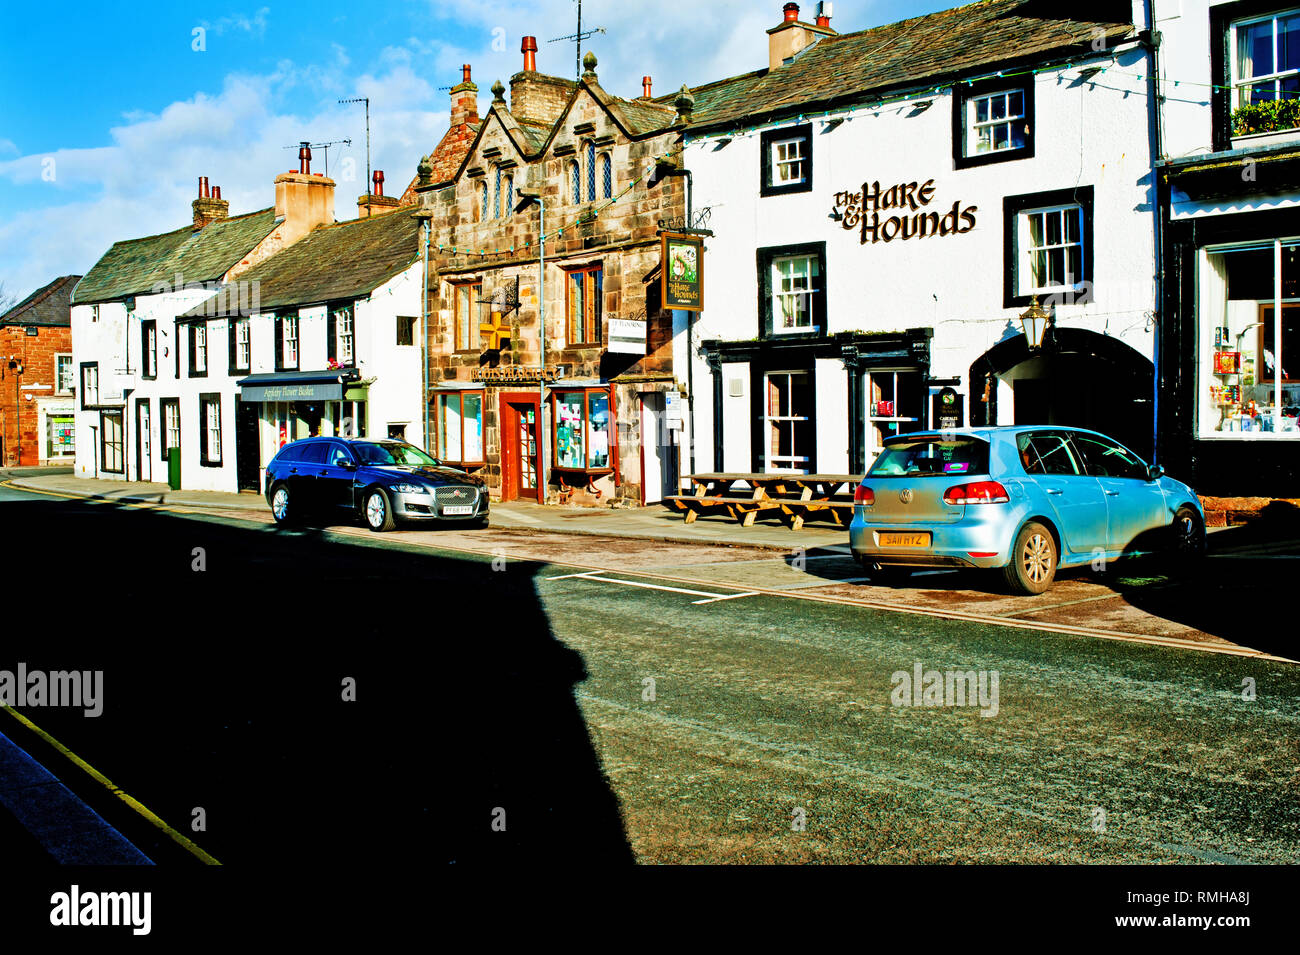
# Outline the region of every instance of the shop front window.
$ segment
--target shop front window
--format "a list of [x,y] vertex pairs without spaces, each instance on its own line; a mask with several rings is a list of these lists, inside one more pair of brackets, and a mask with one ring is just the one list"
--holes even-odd
[[865,393],[866,447],[869,464],[883,450],[885,440],[893,436],[919,430],[923,427],[923,393],[921,372],[912,370],[873,370],[867,377]]
[[47,419],[47,440],[46,457],[50,458],[73,455],[75,450],[75,437],[74,418],[71,414],[59,415],[51,415]]
[[765,454],[763,463],[765,473],[784,472],[807,473],[812,469],[814,442],[814,397],[811,372],[779,372],[766,375]]
[[612,424],[609,391],[604,389],[560,392],[554,394],[555,408],[554,453],[555,467],[561,469],[603,471],[612,469],[613,428]]
[[458,392],[437,395],[435,415],[437,430],[437,442],[434,456],[444,462],[452,464],[481,465],[484,461],[482,409],[483,405],[483,392]]
[[1200,266],[1200,305],[1198,336],[1198,433],[1203,438],[1276,439],[1300,439],[1300,240],[1277,240],[1252,245],[1202,251]]

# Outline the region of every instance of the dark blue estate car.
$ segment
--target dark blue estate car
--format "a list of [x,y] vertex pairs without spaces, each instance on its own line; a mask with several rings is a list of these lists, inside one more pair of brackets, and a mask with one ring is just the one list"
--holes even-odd
[[304,515],[362,517],[373,532],[392,530],[398,520],[421,521],[471,521],[482,527],[488,524],[489,498],[482,479],[444,465],[411,444],[399,440],[325,437],[299,440],[284,446],[266,468],[265,494],[277,524],[287,524]]

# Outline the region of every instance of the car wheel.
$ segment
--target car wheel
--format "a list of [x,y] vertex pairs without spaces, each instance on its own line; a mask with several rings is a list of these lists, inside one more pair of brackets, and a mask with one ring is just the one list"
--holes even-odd
[[1176,512],[1171,526],[1172,538],[1171,556],[1174,564],[1180,569],[1191,569],[1205,556],[1207,548],[1207,538],[1206,531],[1200,516],[1194,508],[1185,505]]
[[1040,523],[1030,522],[1022,527],[1012,547],[1011,561],[1004,570],[1005,579],[1014,593],[1025,595],[1038,595],[1044,593],[1053,581],[1057,565],[1057,550],[1050,531]]
[[284,484],[279,484],[273,489],[270,503],[273,517],[277,525],[287,525],[291,523],[294,515],[294,509],[291,504],[289,487]]
[[364,517],[369,528],[375,532],[384,532],[393,530],[396,525],[393,516],[390,502],[385,492],[381,489],[373,489],[366,496],[364,503]]

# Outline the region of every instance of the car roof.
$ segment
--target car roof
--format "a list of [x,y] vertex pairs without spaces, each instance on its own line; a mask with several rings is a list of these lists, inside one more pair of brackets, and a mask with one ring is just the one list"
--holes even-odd
[[1095,435],[1113,440],[1103,433],[1080,427],[1064,425],[1035,424],[1033,425],[989,426],[966,427],[951,429],[932,429],[895,435],[885,439],[885,443],[900,442],[924,437],[952,435],[976,437],[987,441],[997,436],[1010,436],[1028,432],[1043,431],[1065,431]]

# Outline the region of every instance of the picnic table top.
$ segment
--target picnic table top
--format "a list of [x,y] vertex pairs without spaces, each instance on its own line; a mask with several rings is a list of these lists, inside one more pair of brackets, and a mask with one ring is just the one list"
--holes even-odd
[[864,475],[832,474],[768,473],[700,473],[687,476],[687,480],[697,483],[719,482],[728,481],[732,482],[743,481],[751,483],[795,482],[818,483],[859,483]]

